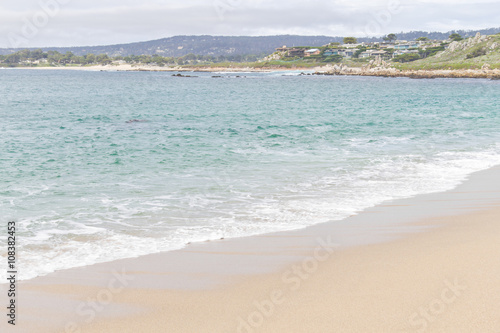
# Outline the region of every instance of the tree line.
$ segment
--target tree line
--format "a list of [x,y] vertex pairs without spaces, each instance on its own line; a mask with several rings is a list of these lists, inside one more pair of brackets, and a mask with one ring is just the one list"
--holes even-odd
[[116,56],[111,57],[106,54],[97,54],[76,55],[69,51],[63,54],[57,51],[49,51],[45,52],[41,49],[31,50],[26,49],[7,55],[0,55],[0,62],[3,66],[30,65],[44,63],[52,66],[75,65],[108,65],[115,61],[122,61],[129,64],[154,64],[159,66],[172,65],[182,65],[205,64],[227,62],[252,62],[257,61],[259,57],[256,55],[217,55],[219,56],[187,54],[181,57],[165,57],[157,54],[149,55]]

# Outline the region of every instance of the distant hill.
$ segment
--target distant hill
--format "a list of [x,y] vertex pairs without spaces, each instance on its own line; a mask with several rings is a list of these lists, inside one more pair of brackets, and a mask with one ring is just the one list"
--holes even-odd
[[[342,37],[312,36],[295,36],[291,35],[252,37],[242,36],[207,36],[178,36],[156,40],[136,43],[101,46],[71,47],[47,47],[41,48],[45,51],[53,50],[62,53],[70,51],[77,55],[82,55],[90,53],[97,54],[108,54],[109,56],[146,55],[151,55],[156,54],[168,57],[179,57],[192,53],[198,55],[210,55],[214,56],[223,55],[265,55],[274,52],[275,48],[285,45],[290,46],[313,45],[323,45],[332,42],[338,42],[342,41]],[[21,49],[0,49],[0,54],[6,54],[13,53]]]
[[396,33],[396,34],[400,40],[414,40],[420,37],[426,37],[432,40],[442,40],[447,39],[450,34],[455,33],[459,34],[465,38],[470,37],[474,37],[478,31],[482,35],[491,35],[496,34],[500,32],[500,27],[498,28],[493,28],[478,30],[453,30],[445,33],[437,32],[432,32],[414,31],[403,33]]
[[[284,45],[290,46],[319,46],[334,42],[342,42],[343,37],[283,35],[251,37],[245,36],[206,36],[178,36],[150,41],[124,44],[101,46],[67,47],[43,47],[43,51],[57,51],[61,53],[72,52],[76,55],[92,54],[105,54],[109,56],[150,55],[156,54],[168,57],[179,57],[192,53],[198,55],[210,55],[214,56],[223,55],[266,55],[272,53],[275,49]],[[451,33],[456,32],[466,37],[474,36],[476,32],[489,35],[499,33],[500,28],[493,28],[474,31],[465,31],[461,30],[444,33],[415,31],[397,34],[399,40],[413,40],[419,37],[427,37],[431,39],[446,39]],[[22,49],[5,49],[0,49],[0,54],[4,55],[13,53]],[[370,42],[382,40],[380,38],[358,38],[358,41]],[[32,50],[37,48],[29,48]]]

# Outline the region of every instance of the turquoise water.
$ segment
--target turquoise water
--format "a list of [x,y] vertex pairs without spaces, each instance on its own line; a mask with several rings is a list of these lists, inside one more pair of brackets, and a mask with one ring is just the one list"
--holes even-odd
[[[0,194],[2,225],[13,219],[18,224],[20,278],[27,279],[61,269],[179,248],[190,242],[300,228],[317,223],[341,219],[387,200],[452,189],[471,173],[500,163],[499,81],[469,80],[299,76],[288,73],[231,74],[219,74],[224,78],[212,78],[210,74],[200,74],[195,78],[179,78],[167,73],[0,70],[1,157]],[[0,254],[5,257],[5,231],[0,238]]]

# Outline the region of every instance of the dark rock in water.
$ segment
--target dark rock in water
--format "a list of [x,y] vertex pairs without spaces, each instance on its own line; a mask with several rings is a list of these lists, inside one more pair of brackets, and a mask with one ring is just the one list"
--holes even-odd
[[413,79],[434,79],[437,77],[433,75],[429,75],[427,74],[425,75],[409,75],[408,78]]
[[132,123],[143,122],[147,122],[147,120],[137,119],[132,119],[125,122],[128,123]]
[[172,74],[173,77],[196,77],[198,76],[183,75],[179,73],[180,74]]
[[329,72],[315,72],[311,74],[313,75],[317,75],[328,76],[332,76],[336,74]]

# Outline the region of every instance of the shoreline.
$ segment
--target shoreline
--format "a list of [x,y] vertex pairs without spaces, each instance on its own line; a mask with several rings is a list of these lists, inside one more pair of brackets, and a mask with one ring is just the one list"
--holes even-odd
[[[439,326],[419,315],[420,294],[430,302],[458,275],[462,278],[473,272],[470,265],[495,260],[500,226],[497,222],[500,215],[500,191],[494,181],[500,174],[500,166],[474,174],[454,190],[392,201],[367,210],[344,221],[329,222],[299,230],[194,244],[183,249],[60,271],[21,283],[23,316],[21,321],[27,333],[36,326],[39,332],[68,331],[63,328],[73,324],[87,332],[130,332],[146,326],[153,330],[168,324],[170,329],[177,332],[234,332],[238,324],[241,332],[302,332],[316,326],[316,332],[326,332],[326,325],[348,332],[366,331],[371,326],[370,332],[397,332],[392,328],[403,324],[398,318],[388,322],[377,321],[379,314],[411,302],[413,311],[403,317],[416,315],[411,331],[423,325]],[[385,269],[397,275],[406,287],[397,291],[408,294],[408,282],[417,283],[415,277],[407,275],[410,263],[419,267],[419,275],[429,266],[435,271],[433,276],[425,275],[426,287],[412,286],[419,294],[410,293],[403,304],[395,304],[390,286],[383,285]],[[254,327],[248,316],[256,312],[255,302],[264,302],[274,296],[277,314],[282,298],[272,294],[273,289],[289,291],[284,312],[273,316],[265,316],[262,324]],[[314,257],[319,245],[323,246],[321,256],[312,267],[307,279],[289,273],[291,268]],[[443,256],[458,266],[444,272],[440,271],[442,264],[434,261],[435,251],[444,252]],[[322,312],[343,316],[343,322],[331,322],[324,317],[314,324],[306,321]],[[492,305],[485,315],[491,328],[500,329],[499,323],[491,321],[491,312],[497,308]],[[471,258],[464,269],[461,265],[462,256],[454,257],[455,251],[463,251]],[[323,300],[320,293],[333,291],[343,299]],[[103,302],[93,312],[86,306],[92,297]],[[378,286],[371,278],[359,276],[365,270],[381,278]],[[493,252],[490,258],[479,257],[475,248]],[[373,299],[375,290],[387,291],[377,296],[387,299],[380,304]],[[461,249],[461,242],[472,236],[477,237],[468,241],[469,247]],[[489,297],[500,298],[497,285]],[[200,318],[190,322],[188,317],[193,315],[192,308]],[[491,279],[499,270],[496,266],[486,278]],[[333,278],[338,284],[328,285],[328,278]],[[471,219],[484,222],[471,226]],[[305,311],[309,316],[297,321]],[[288,321],[297,326],[286,326]],[[286,283],[282,274],[288,274]],[[470,286],[476,280],[467,280]],[[288,289],[297,285],[297,291]],[[329,252],[332,256],[322,260]],[[372,265],[380,261],[380,266]]]
[[23,69],[46,70],[65,70],[88,71],[95,71],[138,72],[265,72],[294,70],[313,70],[300,68],[298,69],[281,69],[277,70],[269,68],[257,69],[259,68],[241,67],[178,67],[180,66],[172,67],[165,67],[146,65],[99,65],[95,66],[72,66],[50,67],[21,67],[3,68],[6,69]]
[[15,67],[11,69],[59,70],[103,71],[147,72],[205,72],[209,73],[228,72],[232,72],[236,73],[247,72],[264,73],[268,72],[299,71],[312,72],[313,75],[336,75],[359,76],[392,77],[405,77],[417,79],[452,78],[474,78],[491,79],[496,80],[500,79],[500,69],[460,69],[454,70],[450,69],[446,70],[400,70],[395,68],[370,64],[360,67],[349,67],[342,65],[330,65],[307,68],[284,68],[266,67],[262,68],[238,67],[164,67],[145,65],[131,66],[133,65],[110,65],[98,66],[76,67]]
[[456,78],[476,78],[497,80],[500,79],[500,69],[482,69],[434,70],[399,70],[395,68],[379,66],[368,65],[360,68],[356,67],[335,66],[321,69],[315,72],[316,75],[340,75],[363,76],[390,77],[406,77],[414,79]]

